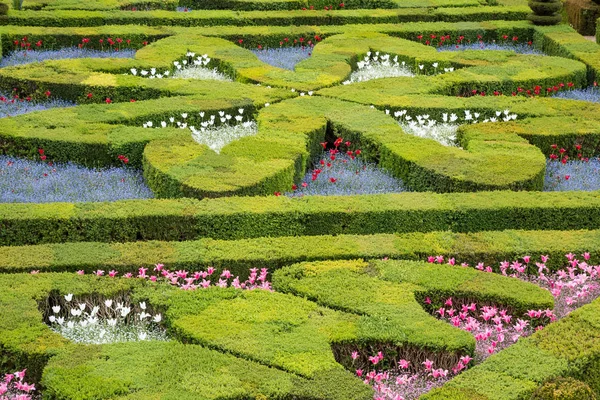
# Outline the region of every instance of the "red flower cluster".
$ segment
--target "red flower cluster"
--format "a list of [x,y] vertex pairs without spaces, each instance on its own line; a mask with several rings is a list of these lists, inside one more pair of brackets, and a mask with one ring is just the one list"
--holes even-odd
[[[416,36],[418,40],[422,42],[424,37],[425,39],[424,45],[433,45],[442,46],[452,41],[451,35],[440,35],[432,34],[426,35],[420,34]],[[513,36],[511,37],[505,34],[501,36],[502,40],[505,42],[511,41],[516,44],[519,40],[518,36]],[[458,48],[461,43],[466,40],[464,35],[459,35],[456,39],[456,47]],[[483,43],[483,35],[477,35],[477,42]],[[531,46],[533,41],[528,41],[527,44]],[[466,42],[471,44],[471,40],[467,39]]]
[[[570,89],[574,87],[574,85],[571,81],[566,84],[561,82],[545,89],[541,86],[537,85],[530,89],[526,89],[518,87],[516,92],[512,92],[511,95],[514,96],[522,95],[530,97],[545,95],[549,95],[553,93],[558,92],[566,88]],[[480,96],[486,96],[486,92],[474,89],[468,92],[458,96],[461,97],[467,97],[479,95]],[[495,90],[492,95],[498,96],[502,96],[504,94],[502,92]]]
[[[13,43],[16,49],[20,48],[26,50],[30,50],[32,46],[31,42],[27,36],[25,36],[20,39],[22,40],[14,40]],[[42,40],[38,40],[35,44],[36,47],[40,48],[43,44]]]
[[129,160],[126,156],[122,155],[118,155],[118,159],[124,163],[124,164],[128,164]]
[[38,148],[38,152],[40,156],[40,159],[43,161],[45,161],[47,157],[46,157],[44,149],[40,148],[39,150]]
[[[566,164],[569,159],[568,151],[564,148],[559,148],[557,144],[551,144],[551,153],[548,157],[553,161],[561,160],[559,161],[563,164]],[[584,157],[582,151],[582,144],[574,144],[574,150],[570,153],[576,154],[576,158],[580,161],[585,161],[585,162],[589,161],[589,157]],[[567,180],[570,178],[566,178]]]

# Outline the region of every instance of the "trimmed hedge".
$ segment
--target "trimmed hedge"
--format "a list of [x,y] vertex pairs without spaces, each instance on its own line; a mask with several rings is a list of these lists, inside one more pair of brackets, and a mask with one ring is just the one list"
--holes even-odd
[[[571,377],[586,383],[596,395],[600,392],[600,379],[598,375],[598,367],[600,363],[600,326],[599,319],[600,299],[573,312],[561,321],[549,325],[529,338],[521,339],[513,346],[489,358],[481,364],[448,382],[443,388],[434,390],[421,397],[425,400],[438,400],[476,398],[483,400],[506,400],[529,399],[539,386],[556,377]],[[474,397],[464,397],[467,392]],[[586,397],[572,397],[580,400]]]
[[193,240],[206,237],[227,240],[266,237],[353,234],[358,235],[439,231],[470,232],[512,229],[537,230],[594,228],[600,225],[600,192],[480,192],[460,194],[407,193],[376,195],[325,197],[318,196],[292,199],[285,197],[236,197],[200,200],[190,199],[130,200],[107,203],[0,204],[0,244],[5,246],[69,242],[121,242],[141,240],[161,240],[168,241]]
[[[452,369],[459,360],[460,353],[472,353],[474,346],[473,336],[465,332],[459,332],[450,325],[431,316],[450,297],[459,302],[472,300],[505,308],[516,317],[525,315],[528,309],[553,308],[553,300],[549,292],[528,283],[457,266],[431,264],[423,262],[387,260],[369,263],[361,261],[337,261],[296,264],[276,271],[273,276],[273,287],[277,291],[307,298],[323,306],[347,312],[376,317],[394,323],[403,340],[393,343],[393,350],[387,347],[385,363],[394,369],[400,359],[410,359],[413,365],[420,365],[426,358],[435,361],[435,365],[445,369]],[[369,368],[368,353],[361,351],[362,357],[356,361],[351,361],[350,354],[355,349],[348,346],[337,349],[337,360],[351,368]],[[425,305],[425,297],[430,297],[431,305]],[[414,358],[414,349],[418,349],[419,359]],[[455,351],[463,345],[462,352]]]
[[[114,279],[78,276],[74,274],[43,274],[0,276],[0,304],[4,312],[0,314],[0,367],[4,369],[27,368],[29,378],[38,381],[43,372],[42,383],[45,395],[65,399],[104,398],[121,398],[133,393],[134,398],[164,397],[205,399],[278,397],[311,400],[319,399],[362,400],[372,396],[371,389],[334,361],[328,341],[340,337],[357,340],[366,318],[325,309],[300,298],[270,292],[215,288],[190,292],[176,289],[166,284],[154,284],[133,279]],[[128,295],[133,302],[148,301],[148,306],[163,312],[165,324],[176,340],[197,343],[184,345],[175,341],[154,343],[150,342],[95,345],[79,345],[70,342],[51,330],[45,323],[50,313],[46,308],[48,295],[59,297],[72,292],[76,298],[94,298],[99,302],[116,295]],[[261,321],[244,313],[264,308]],[[193,320],[211,314],[213,318],[203,319],[201,327],[194,328]],[[217,352],[198,345],[199,341],[222,352]],[[271,329],[277,325],[288,328],[282,331]],[[241,338],[248,332],[253,332],[253,337]],[[326,335],[319,330],[329,330],[332,334]],[[237,357],[221,353],[237,353]],[[256,347],[248,345],[258,340]],[[278,366],[283,372],[270,367]]]
[[427,256],[440,254],[470,263],[484,262],[498,270],[498,263],[503,260],[513,260],[527,255],[536,256],[547,254],[552,257],[548,264],[552,268],[563,267],[564,255],[569,252],[580,254],[586,251],[592,253],[594,263],[600,253],[600,231],[505,231],[470,233],[436,232],[399,234],[395,235],[383,234],[364,236],[343,235],[335,236],[313,236],[248,239],[229,241],[207,239],[187,242],[164,242],[156,241],[108,244],[94,242],[0,247],[0,273],[29,272],[34,269],[44,272],[52,272],[84,270],[90,273],[99,268],[105,270],[115,269],[122,272],[136,272],[140,266],[151,267],[157,263],[163,263],[173,270],[182,269],[196,269],[209,266],[228,268],[240,276],[246,275],[249,268],[257,265],[270,268],[276,268],[296,262],[308,261],[364,258],[369,259],[388,257],[395,259],[424,260]]
[[418,8],[401,8],[394,10],[343,10],[325,11],[321,10],[293,11],[247,11],[209,10],[193,11],[185,13],[175,13],[168,11],[141,11],[124,13],[123,11],[86,11],[74,10],[34,11],[27,10],[21,11],[9,10],[8,15],[0,19],[0,25],[48,26],[53,27],[119,25],[130,24],[152,26],[176,25],[181,26],[206,26],[229,25],[237,26],[260,25],[288,26],[293,25],[330,25],[392,23],[402,23],[422,21],[436,22],[483,21],[494,19],[511,20],[524,20],[529,12],[528,6],[478,6],[480,7]]

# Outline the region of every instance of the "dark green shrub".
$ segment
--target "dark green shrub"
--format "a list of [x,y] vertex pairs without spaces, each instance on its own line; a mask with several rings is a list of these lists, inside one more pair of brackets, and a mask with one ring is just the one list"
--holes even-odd
[[569,377],[567,378],[557,378],[546,383],[535,392],[531,398],[531,400],[596,400],[597,398],[591,388],[586,383]]
[[562,20],[562,16],[560,12],[562,8],[562,0],[543,0],[541,1],[529,1],[529,5],[533,12],[533,13],[528,16],[528,19],[537,25],[554,25],[559,24]]

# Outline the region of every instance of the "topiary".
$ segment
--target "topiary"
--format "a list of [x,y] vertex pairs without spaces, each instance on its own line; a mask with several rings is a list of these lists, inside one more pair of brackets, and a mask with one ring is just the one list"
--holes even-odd
[[596,400],[597,398],[591,388],[584,382],[569,377],[567,378],[557,378],[547,382],[536,390],[536,392],[532,395],[531,400]]
[[528,15],[528,19],[537,25],[554,25],[559,24],[562,20],[562,16],[560,12],[562,8],[562,0],[530,0],[528,4],[534,13]]

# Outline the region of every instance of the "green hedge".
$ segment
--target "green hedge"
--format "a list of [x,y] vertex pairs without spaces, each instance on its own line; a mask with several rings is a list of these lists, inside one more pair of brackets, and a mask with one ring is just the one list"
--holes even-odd
[[432,232],[428,233],[384,234],[364,236],[343,235],[335,236],[313,236],[247,239],[228,241],[206,239],[197,241],[177,242],[166,242],[154,241],[110,244],[93,242],[0,247],[0,272],[5,273],[29,272],[34,269],[44,271],[76,271],[82,269],[90,272],[100,268],[105,270],[114,269],[123,272],[135,272],[141,266],[152,266],[157,263],[163,263],[173,269],[206,267],[229,268],[241,275],[247,274],[248,268],[258,265],[273,268],[304,261],[365,258],[370,259],[388,257],[396,259],[424,260],[427,256],[440,254],[456,258],[458,262],[486,262],[498,271],[498,263],[503,260],[512,260],[528,255],[536,257],[542,254],[550,255],[549,267],[564,267],[564,255],[570,252],[578,254],[588,251],[593,255],[592,263],[600,253],[600,231],[506,231],[470,233]]
[[[217,288],[185,292],[166,284],[154,284],[133,279],[116,279],[78,276],[74,274],[6,275],[0,278],[0,305],[4,311],[0,316],[0,369],[28,368],[28,378],[38,382],[41,375],[45,396],[60,399],[123,398],[141,398],[161,397],[206,399],[280,397],[308,400],[323,399],[368,399],[372,390],[335,361],[328,341],[339,337],[349,340],[360,340],[361,326],[369,323],[367,318],[325,309],[300,298],[264,291],[247,291]],[[47,303],[48,296],[59,299],[63,309],[68,307],[61,296],[72,292],[77,300],[101,302],[116,295],[129,296],[132,302],[146,301],[154,310],[162,311],[165,324],[174,341],[94,345],[80,345],[67,341],[44,324],[51,312]],[[247,311],[263,309],[262,320],[257,320]],[[289,327],[285,331],[272,330],[273,326]],[[202,326],[195,327],[195,319],[202,319]],[[311,313],[319,314],[320,318],[308,318]],[[327,335],[320,330],[332,332]],[[192,343],[184,345],[177,341]]]
[[8,15],[0,18],[0,24],[7,25],[47,26],[51,27],[117,25],[131,24],[153,26],[173,25],[182,26],[206,26],[229,25],[241,26],[254,25],[273,25],[278,26],[301,25],[333,25],[387,23],[401,23],[423,21],[433,22],[438,21],[452,22],[467,21],[482,21],[494,19],[513,20],[524,20],[530,9],[525,6],[502,7],[494,6],[480,6],[478,7],[456,7],[429,9],[425,8],[402,8],[394,10],[340,10],[326,11],[322,10],[292,11],[246,11],[206,10],[177,13],[159,10],[130,12],[116,11],[84,11],[74,10],[34,11],[27,10],[21,11],[9,10]]
[[[385,363],[393,369],[400,359],[410,359],[412,364],[419,365],[427,358],[433,360],[440,368],[451,369],[457,364],[461,353],[474,351],[473,336],[465,332],[459,332],[447,323],[431,317],[450,296],[457,303],[475,300],[482,304],[492,304],[505,308],[514,316],[524,316],[529,309],[553,308],[553,300],[549,292],[527,283],[458,266],[441,265],[410,261],[377,261],[370,263],[352,260],[308,263],[298,264],[278,270],[273,274],[273,287],[277,291],[307,298],[324,306],[347,312],[376,317],[394,323],[404,338],[401,342],[393,343],[393,350],[389,347],[383,352],[387,355]],[[352,361],[349,355],[356,349],[349,346],[339,346],[336,350],[338,360],[350,368],[369,368],[368,352],[362,350],[360,359]],[[425,297],[431,298],[431,305],[425,303]],[[415,359],[414,349],[418,349],[419,358]],[[456,352],[463,345],[462,352]]]
[[320,235],[398,233],[441,231],[470,232],[512,229],[539,230],[592,228],[600,225],[600,193],[596,192],[504,192],[456,193],[452,194],[412,193],[354,196],[289,198],[285,197],[238,197],[198,200],[193,199],[131,200],[105,203],[0,204],[0,246],[71,242],[127,242],[139,240],[161,240],[168,241],[193,240],[206,237],[225,240],[265,237]]
[[[529,399],[540,385],[556,377],[566,376],[581,380],[591,388],[595,394],[600,394],[600,378],[597,373],[600,362],[600,325],[598,317],[600,309],[600,299],[573,312],[566,318],[548,326],[528,338],[519,340],[515,345],[489,358],[485,362],[455,378],[440,389],[436,389],[421,398],[425,400],[432,400],[474,398],[485,400],[506,400]],[[470,393],[474,397],[464,397],[465,393]]]

